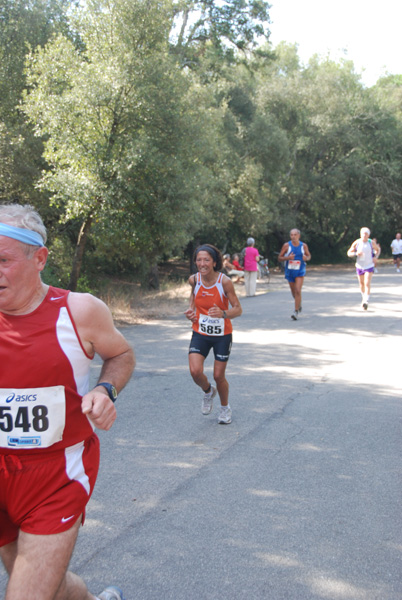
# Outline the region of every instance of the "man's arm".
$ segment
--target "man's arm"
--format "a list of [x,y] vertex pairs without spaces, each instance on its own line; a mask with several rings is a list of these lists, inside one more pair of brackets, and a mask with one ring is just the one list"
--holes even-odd
[[347,256],[351,257],[355,257],[357,255],[356,252],[356,248],[358,241],[359,240],[355,240],[352,244],[347,252]]
[[[115,328],[110,310],[101,300],[89,294],[69,293],[68,304],[76,326],[78,334],[86,352],[91,357],[97,354],[102,358],[103,362],[99,380],[110,383],[115,386],[118,392],[122,390],[130,378],[135,366],[135,358],[133,350],[120,332]],[[110,429],[116,417],[116,410],[105,389],[101,386],[93,389],[82,398],[82,410],[91,420],[98,429]]]
[[287,261],[289,257],[285,256],[286,252],[288,251],[289,245],[288,243],[284,243],[282,247],[280,252],[278,256],[278,261],[283,262],[283,261]]
[[306,243],[303,243],[304,251],[304,260],[306,261],[310,261],[311,259],[311,254],[308,247]]

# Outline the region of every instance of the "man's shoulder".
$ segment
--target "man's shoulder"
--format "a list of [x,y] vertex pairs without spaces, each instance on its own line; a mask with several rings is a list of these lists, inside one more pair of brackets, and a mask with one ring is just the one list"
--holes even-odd
[[89,293],[81,292],[70,292],[68,296],[68,301],[69,307],[73,315],[76,316],[86,314],[90,315],[92,311],[96,312],[101,311],[109,311],[108,307],[102,300],[95,296]]

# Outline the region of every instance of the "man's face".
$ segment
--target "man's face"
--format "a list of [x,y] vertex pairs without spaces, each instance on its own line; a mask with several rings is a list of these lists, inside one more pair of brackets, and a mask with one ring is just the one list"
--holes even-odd
[[5,236],[0,236],[0,311],[9,314],[23,314],[25,309],[29,306],[30,301],[35,297],[41,284],[39,274],[43,269],[46,263],[47,253],[47,249],[40,247],[30,256],[27,255],[26,248],[21,242]]
[[397,233],[396,235],[396,239],[399,240],[401,239],[401,233]]
[[367,242],[369,238],[369,232],[366,230],[362,230],[361,233],[361,239],[365,242]]
[[292,243],[296,243],[299,241],[300,237],[300,233],[296,230],[291,230],[290,235],[290,236]]

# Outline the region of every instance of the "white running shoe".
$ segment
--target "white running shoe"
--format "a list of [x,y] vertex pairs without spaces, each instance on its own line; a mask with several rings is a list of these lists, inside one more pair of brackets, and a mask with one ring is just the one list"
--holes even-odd
[[232,411],[229,405],[227,406],[221,406],[220,411],[220,413],[218,419],[218,423],[223,424],[230,424],[232,420]]
[[217,389],[211,384],[211,388],[210,392],[206,393],[204,393],[204,395],[202,403],[202,413],[203,415],[207,415],[211,413],[213,406],[213,399],[217,393]]
[[295,312],[291,315],[291,319],[293,320],[297,320],[298,316],[298,311],[293,311]]
[[98,596],[99,600],[124,600],[123,593],[121,589],[115,586],[109,586]]

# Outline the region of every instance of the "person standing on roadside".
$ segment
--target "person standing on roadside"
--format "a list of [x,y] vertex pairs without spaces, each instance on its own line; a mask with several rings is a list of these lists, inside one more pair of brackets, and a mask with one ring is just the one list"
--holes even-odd
[[306,261],[311,260],[311,255],[306,243],[300,241],[300,231],[295,228],[290,231],[290,241],[283,245],[278,257],[278,261],[285,262],[285,277],[289,284],[290,288],[295,304],[295,309],[291,316],[292,320],[297,320],[302,310],[302,288],[304,281],[304,277],[306,273]]
[[[207,415],[211,413],[213,405],[213,399],[218,391],[221,405],[218,421],[221,424],[230,424],[232,419],[232,412],[229,402],[229,387],[225,373],[231,350],[232,340],[232,326],[231,319],[238,317],[243,313],[232,282],[229,277],[220,272],[222,268],[222,255],[217,248],[209,244],[203,244],[195,250],[193,260],[197,267],[197,273],[190,276],[189,281],[191,288],[190,305],[184,315],[192,322],[193,332],[189,349],[189,365],[191,375],[194,381],[204,392],[202,404],[202,414]],[[216,383],[216,387],[211,384],[204,372],[204,363],[212,347],[215,357],[213,376]]]
[[258,251],[255,247],[255,242],[254,238],[250,237],[247,240],[247,246],[242,252],[244,259],[244,275],[246,296],[250,297],[256,295],[256,291],[258,271],[258,265],[257,265],[260,256]]
[[[134,354],[124,337],[114,326],[111,313],[102,301],[89,294],[75,293],[44,284],[40,276],[47,261],[46,230],[38,213],[29,205],[0,205],[0,543],[0,556],[8,574],[5,600],[123,600],[123,593],[116,586],[108,586],[98,597],[91,594],[81,578],[67,570],[80,527],[84,522],[86,506],[94,488],[99,465],[99,440],[93,429],[109,430],[116,419],[115,401],[118,393],[129,380],[135,364]],[[89,390],[90,366],[96,352],[103,360],[98,383]]]
[[369,238],[370,234],[369,228],[363,227],[360,231],[360,238],[354,241],[346,254],[350,257],[356,257],[356,272],[359,283],[362,299],[362,308],[367,311],[370,296],[371,286],[371,281],[374,271],[374,257],[379,251],[378,244]]
[[395,238],[391,243],[391,247],[393,258],[394,265],[397,273],[400,273],[400,263],[402,256],[402,244],[401,233],[397,232]]

